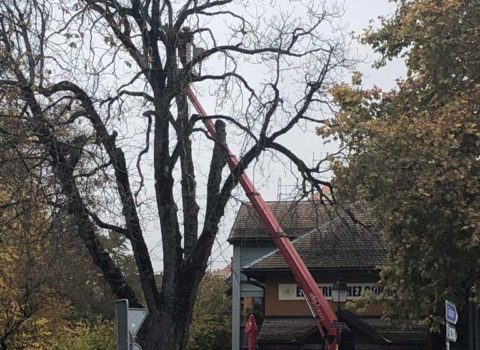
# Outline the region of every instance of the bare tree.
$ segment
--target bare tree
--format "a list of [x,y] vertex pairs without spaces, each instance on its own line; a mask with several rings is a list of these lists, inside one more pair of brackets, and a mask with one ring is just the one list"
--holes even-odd
[[[317,1],[290,1],[288,5],[271,3],[225,0],[83,0],[79,1],[41,0],[0,0],[0,84],[2,109],[16,108],[15,119],[9,128],[22,128],[33,145],[45,153],[37,163],[53,175],[55,195],[50,198],[51,205],[65,208],[90,254],[117,297],[128,299],[131,306],[145,305],[150,311],[139,340],[144,349],[185,349],[193,306],[226,206],[242,172],[267,150],[281,154],[299,169],[306,194],[329,184],[316,179],[320,166],[310,167],[279,141],[301,122],[321,123],[321,108],[328,105],[328,88],[337,71],[348,66],[343,41],[334,22],[339,17],[338,10]],[[104,230],[113,230],[128,238],[135,258],[143,295],[136,295],[97,237]],[[215,119],[216,135],[213,139],[200,124],[200,116],[190,113],[184,88],[192,84],[200,89],[215,86],[219,113],[206,118]],[[150,252],[144,237],[145,218],[140,211],[151,198],[160,228],[163,254],[163,279],[160,287],[155,281]],[[224,170],[227,130],[238,143],[241,154],[239,165],[230,171]],[[203,189],[199,188],[203,161],[197,159],[193,140],[199,140],[212,151]],[[186,42],[199,46],[192,58],[184,52]],[[149,197],[149,183],[153,188],[153,195]]]

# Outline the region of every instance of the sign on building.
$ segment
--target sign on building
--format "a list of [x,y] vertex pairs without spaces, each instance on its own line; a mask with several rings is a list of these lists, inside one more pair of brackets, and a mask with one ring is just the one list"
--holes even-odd
[[[353,300],[361,298],[365,293],[370,292],[375,296],[379,296],[383,293],[388,293],[388,296],[392,296],[391,292],[386,290],[382,287],[377,284],[371,283],[348,283],[348,299]],[[304,300],[303,294],[301,289],[294,283],[289,284],[279,284],[278,296],[279,300]],[[327,300],[332,300],[332,284],[318,284],[319,288],[321,289],[324,296]]]

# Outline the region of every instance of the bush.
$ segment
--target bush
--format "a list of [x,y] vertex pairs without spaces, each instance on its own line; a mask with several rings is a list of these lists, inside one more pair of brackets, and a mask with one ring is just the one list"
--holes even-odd
[[110,321],[106,321],[99,318],[93,325],[85,321],[76,322],[68,327],[66,327],[64,334],[59,337],[56,344],[53,348],[55,350],[115,350],[115,337],[114,322]]

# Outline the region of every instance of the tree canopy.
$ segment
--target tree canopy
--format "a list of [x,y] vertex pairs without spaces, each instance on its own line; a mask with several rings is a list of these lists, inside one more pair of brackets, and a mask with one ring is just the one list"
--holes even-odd
[[[318,179],[319,165],[311,167],[281,142],[300,123],[322,123],[319,113],[329,102],[327,92],[338,70],[350,66],[341,32],[337,24],[339,9],[317,1],[293,1],[297,6],[281,4],[272,12],[269,3],[226,0],[179,1],[161,0],[0,0],[0,107],[7,111],[2,136],[9,137],[20,129],[28,143],[14,150],[19,161],[31,157],[29,173],[38,175],[41,194],[51,210],[61,212],[68,220],[72,234],[78,236],[117,299],[128,299],[131,307],[148,307],[149,315],[137,339],[145,350],[185,349],[196,296],[226,208],[242,173],[265,152],[271,152],[294,164],[301,176],[303,194],[307,195],[329,183]],[[216,112],[206,118],[217,119],[215,136],[208,135],[199,116],[189,111],[185,89],[192,84],[216,98]],[[127,239],[133,253],[141,291],[135,290],[123,267],[107,248],[105,237],[110,230]],[[161,285],[156,281],[150,248],[145,237],[148,231],[155,234],[162,253],[163,271]],[[225,171],[227,132],[234,136],[240,154],[238,167]]]
[[382,282],[396,290],[395,300],[387,300],[389,307],[386,313],[425,320],[430,325],[437,327],[442,320],[443,301],[448,297],[461,305],[480,288],[478,261],[480,250],[480,186],[480,122],[479,118],[480,76],[480,54],[478,50],[480,25],[480,7],[475,2],[463,0],[439,1],[397,1],[397,9],[393,17],[382,19],[380,29],[369,28],[361,39],[382,56],[376,65],[383,66],[394,57],[405,57],[408,75],[391,92],[375,88],[363,89],[361,74],[355,74],[352,85],[340,84],[332,90],[339,110],[330,126],[319,129],[317,133],[337,138],[345,149],[346,158],[335,164],[335,182],[343,201],[367,201],[376,216],[390,246],[389,258],[381,273]]
[[[0,127],[3,131],[0,141],[0,231],[0,349],[79,349],[88,346],[106,350],[113,347],[113,325],[101,318],[113,318],[112,296],[82,245],[80,239],[69,229],[69,221],[46,203],[46,196],[40,193],[47,188],[39,186],[42,175],[32,164],[36,161],[36,157],[22,131],[4,123],[4,119],[0,119]],[[122,266],[128,266],[132,259],[125,251],[124,239],[109,239],[107,248]],[[18,160],[17,152],[24,152],[29,155]]]

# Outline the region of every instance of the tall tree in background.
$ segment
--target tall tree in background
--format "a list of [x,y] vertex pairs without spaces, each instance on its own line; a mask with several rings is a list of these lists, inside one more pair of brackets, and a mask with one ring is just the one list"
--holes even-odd
[[[113,318],[112,296],[77,235],[70,229],[68,220],[55,208],[50,208],[46,199],[51,196],[43,192],[52,188],[38,186],[44,182],[48,182],[47,175],[41,172],[42,168],[36,167],[35,163],[42,158],[42,152],[28,141],[24,129],[4,123],[19,117],[12,115],[13,111],[3,110],[0,126],[0,233],[0,349],[53,349],[58,339],[64,339],[70,349],[73,336],[79,329],[88,337],[102,327],[103,323],[96,325],[103,317]],[[107,237],[115,236],[114,239],[103,239],[107,244],[107,248],[122,267],[131,275],[133,270],[128,268],[132,261],[123,237],[110,232]],[[17,158],[19,153],[23,155],[21,159]]]
[[[20,348],[43,349],[51,347],[52,333],[64,323],[64,317],[71,314],[70,302],[56,287],[59,280],[58,269],[52,267],[58,258],[49,235],[50,221],[41,197],[34,196],[37,189],[33,177],[28,178],[17,162],[12,161],[11,154],[13,150],[8,146],[14,136],[2,134],[0,140],[0,202],[0,350]],[[23,137],[20,129],[15,135],[17,141]],[[25,157],[24,162],[31,161]]]
[[[34,167],[39,174],[49,174],[44,197],[52,208],[62,208],[116,297],[128,299],[132,307],[147,306],[150,314],[141,331],[139,340],[144,350],[185,349],[194,302],[227,204],[242,172],[266,150],[276,153],[295,164],[303,179],[303,190],[307,193],[329,184],[314,179],[319,166],[310,168],[279,141],[301,122],[323,122],[317,116],[328,100],[326,92],[337,70],[350,64],[346,58],[341,34],[335,26],[338,13],[317,1],[295,1],[272,12],[269,4],[227,0],[180,1],[162,0],[93,0],[73,1],[37,0],[0,0],[0,83],[2,109],[19,111],[4,116],[12,128],[22,129],[35,152]],[[221,115],[216,115],[216,140],[206,138],[198,116],[189,114],[184,88],[193,83],[201,88],[213,86]],[[101,230],[114,231],[126,237],[131,244],[143,295],[136,294],[116,262],[105,248],[99,236]],[[163,271],[161,287],[156,283],[149,249],[145,240],[145,228],[153,220],[158,221],[161,233]],[[224,172],[226,125],[241,146],[240,164],[231,172]],[[177,54],[179,46],[188,36],[204,47],[191,61],[180,64]],[[195,140],[199,140],[202,152],[211,151],[210,165],[205,166],[205,155],[198,157]],[[23,149],[18,149],[18,158],[29,156]]]
[[[55,260],[53,250],[49,250],[50,254],[46,253],[45,248],[48,244],[42,227],[46,219],[39,213],[33,213],[34,206],[30,202],[28,206],[29,213],[22,213],[22,219],[18,218],[19,214],[15,209],[3,211],[0,220],[1,229],[0,254],[0,349],[4,350],[18,348],[41,349],[50,348],[52,335],[64,322],[64,317],[71,314],[70,301],[59,294],[56,288],[56,272],[50,268],[50,264]],[[4,191],[0,196],[0,204],[5,197]]]
[[192,350],[212,349],[213,350],[227,350],[231,348],[231,297],[226,296],[226,290],[227,284],[223,275],[218,276],[213,274],[207,274],[201,282],[193,313],[192,324],[187,349]]
[[337,185],[344,201],[366,200],[379,219],[391,248],[390,255],[381,275],[383,282],[396,290],[396,296],[387,312],[406,317],[423,318],[429,325],[438,326],[442,319],[443,302],[445,298],[453,299],[463,306],[470,291],[478,291],[480,286],[478,263],[480,255],[480,110],[480,53],[477,48],[480,44],[480,7],[477,2],[463,0],[443,1],[430,0],[426,1],[397,1],[398,7],[394,17],[382,20],[380,29],[369,29],[363,40],[381,54],[380,67],[394,57],[405,57],[408,70],[406,79],[399,82],[393,91],[382,91],[377,88],[361,90],[361,75],[354,76],[353,86],[341,85],[336,87],[333,92],[340,109],[330,127],[317,130],[321,134],[327,134],[340,140],[347,151],[346,161],[338,162],[335,171]]

